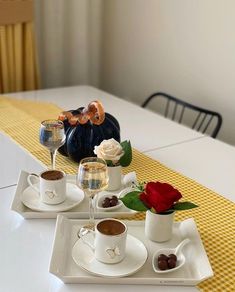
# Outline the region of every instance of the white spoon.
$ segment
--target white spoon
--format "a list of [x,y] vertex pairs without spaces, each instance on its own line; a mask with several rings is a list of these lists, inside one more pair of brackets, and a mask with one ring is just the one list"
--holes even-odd
[[[167,248],[161,249],[155,252],[153,256],[152,261],[153,270],[157,273],[167,273],[175,271],[181,268],[185,263],[185,257],[183,253],[182,254],[182,249],[186,244],[190,242],[190,239],[187,238],[181,242],[176,248],[172,249]],[[160,254],[164,254],[166,255],[175,254],[177,257],[176,267],[171,269],[161,270],[158,267],[158,257]]]

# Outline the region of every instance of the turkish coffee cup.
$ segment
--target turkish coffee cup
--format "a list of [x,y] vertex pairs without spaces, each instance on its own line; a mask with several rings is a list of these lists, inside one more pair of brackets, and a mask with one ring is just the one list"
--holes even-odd
[[[92,250],[96,259],[101,262],[109,264],[114,264],[119,262],[123,260],[125,256],[126,249],[127,227],[122,221],[116,219],[110,218],[105,218],[96,223],[95,230],[86,229],[88,230],[84,234],[80,234],[80,238],[82,239],[84,243],[88,245]],[[94,236],[94,240],[95,241],[91,242],[86,235],[91,232]]]
[[66,175],[63,171],[57,170],[46,170],[39,174],[40,175],[34,174],[30,174],[27,178],[28,183],[36,192],[40,194],[40,198],[41,202],[52,205],[59,204],[66,200]]

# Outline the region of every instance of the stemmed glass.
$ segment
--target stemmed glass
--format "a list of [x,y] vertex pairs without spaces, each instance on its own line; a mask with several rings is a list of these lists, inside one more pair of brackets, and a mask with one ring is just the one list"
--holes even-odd
[[82,228],[89,229],[93,229],[95,225],[94,215],[95,213],[95,197],[97,193],[104,189],[108,186],[108,175],[107,166],[106,162],[102,159],[95,157],[89,157],[81,160],[78,170],[77,179],[77,185],[84,191],[85,195],[89,197],[89,225]]
[[40,143],[44,146],[48,148],[50,152],[51,162],[51,169],[55,169],[55,161],[57,150],[60,147],[65,143],[66,135],[65,137],[64,125],[62,121],[58,120],[46,120],[42,122],[41,123],[39,136],[40,138]]

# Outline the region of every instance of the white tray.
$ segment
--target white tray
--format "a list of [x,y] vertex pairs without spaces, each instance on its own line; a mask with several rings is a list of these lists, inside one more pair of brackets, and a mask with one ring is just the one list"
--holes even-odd
[[[19,178],[17,187],[13,201],[11,206],[11,210],[15,211],[25,218],[28,219],[47,218],[56,218],[59,212],[46,212],[34,211],[24,205],[21,200],[21,195],[24,190],[29,186],[27,181],[27,177],[29,173],[25,171],[21,171]],[[89,217],[88,208],[88,199],[86,196],[83,201],[77,206],[72,209],[65,212],[60,212],[60,214],[66,214],[70,218],[85,219]],[[105,212],[97,210],[95,216],[96,218],[115,217],[128,217],[133,215],[137,212],[126,208],[124,205],[115,211]],[[75,175],[67,175],[67,182],[75,183]],[[107,192],[110,194],[117,194],[114,192]],[[104,192],[101,192],[100,195],[104,195]],[[98,195],[97,198],[98,200]]]
[[[164,285],[186,285],[193,286],[204,280],[213,276],[213,272],[202,243],[195,223],[192,218],[174,224],[173,233],[173,239],[165,243],[156,243],[149,240],[144,237],[144,221],[125,221],[128,227],[128,233],[141,240],[145,245],[148,251],[148,259],[141,270],[130,276],[119,278],[109,278],[94,276],[81,269],[73,260],[71,255],[73,246],[78,239],[77,234],[80,227],[84,225],[87,221],[76,220],[67,218],[66,216],[58,215],[56,225],[55,235],[49,271],[60,279],[65,283],[98,283],[103,284],[107,283],[112,284],[141,284]],[[179,270],[166,274],[158,274],[153,271],[151,263],[153,254],[157,249],[165,247],[174,247],[187,236],[192,242],[184,247],[184,252],[186,259],[185,265]]]

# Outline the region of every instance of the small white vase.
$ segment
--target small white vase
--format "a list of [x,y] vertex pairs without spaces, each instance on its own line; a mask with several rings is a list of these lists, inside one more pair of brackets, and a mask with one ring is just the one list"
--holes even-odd
[[172,232],[174,219],[174,211],[173,213],[164,215],[160,214],[155,214],[149,210],[146,212],[145,229],[145,234],[147,238],[153,241],[160,242],[164,242],[170,240],[172,236]]
[[120,166],[114,166],[112,167],[108,167],[108,173],[109,179],[108,186],[107,190],[112,191],[120,189],[122,184],[122,167]]

